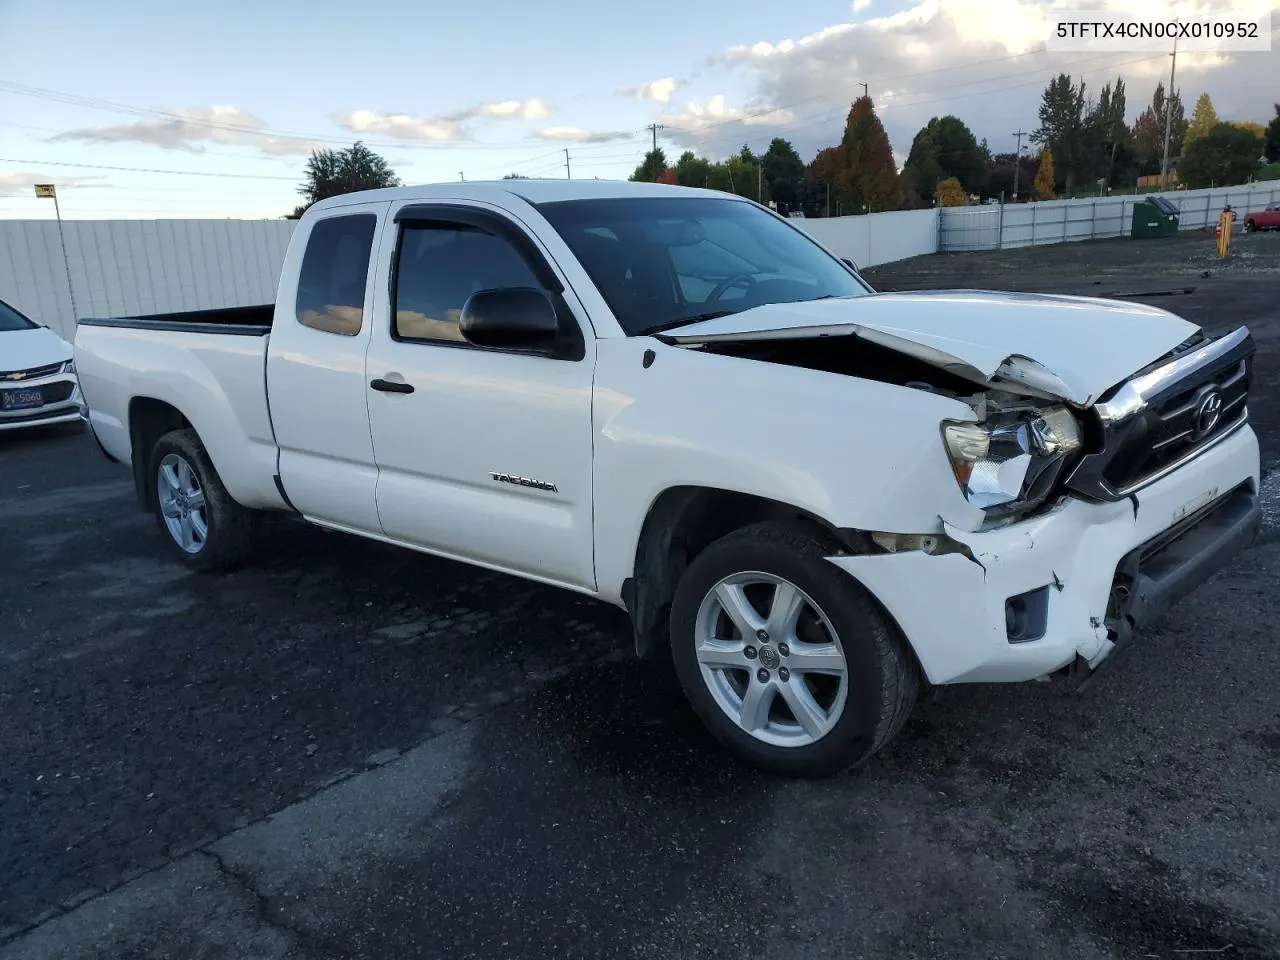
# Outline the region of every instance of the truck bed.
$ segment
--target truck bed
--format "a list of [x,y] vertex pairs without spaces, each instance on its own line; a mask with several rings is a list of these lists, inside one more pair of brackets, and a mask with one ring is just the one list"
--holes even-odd
[[274,303],[241,307],[178,312],[129,317],[83,318],[77,322],[81,325],[172,331],[249,336],[264,336],[270,332],[274,310]]
[[[270,508],[284,503],[275,485],[276,453],[266,390],[266,356],[270,335],[270,305],[130,318],[98,318],[79,321],[74,344],[76,366],[92,430],[106,453],[141,472],[150,466],[144,462],[134,463],[134,433],[159,423],[168,430],[188,423],[199,435],[231,496],[246,506]],[[143,442],[142,453],[148,455],[154,436]]]

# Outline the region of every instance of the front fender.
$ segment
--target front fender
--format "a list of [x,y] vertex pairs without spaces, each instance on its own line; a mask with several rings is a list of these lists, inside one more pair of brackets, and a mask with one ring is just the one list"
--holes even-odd
[[[955,481],[941,443],[940,422],[945,419],[973,419],[973,410],[959,401],[923,391],[863,379],[667,346],[642,337],[599,341],[594,410],[595,449],[594,472],[597,579],[602,597],[617,601],[623,581],[632,575],[638,542],[648,510],[668,487],[704,487],[753,495],[791,505],[835,527],[906,533],[941,533],[944,521],[968,529],[981,521],[981,512],[967,503]],[[646,349],[655,354],[648,367],[642,361]]]

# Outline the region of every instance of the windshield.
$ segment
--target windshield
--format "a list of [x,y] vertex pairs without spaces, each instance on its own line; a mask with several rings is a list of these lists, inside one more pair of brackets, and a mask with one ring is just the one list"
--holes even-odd
[[537,206],[575,254],[628,335],[640,335],[770,303],[865,295],[869,290],[852,272],[797,229],[752,204],[738,200],[693,196],[594,199],[544,203]]
[[0,300],[0,332],[4,332],[34,329],[39,326]]

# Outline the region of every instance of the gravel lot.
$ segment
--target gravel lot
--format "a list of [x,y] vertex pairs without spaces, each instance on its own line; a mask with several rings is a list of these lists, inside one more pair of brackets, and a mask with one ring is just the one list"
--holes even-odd
[[[862,772],[817,783],[772,780],[729,762],[695,723],[670,677],[629,657],[624,616],[576,596],[285,521],[276,523],[257,563],[230,576],[191,575],[165,557],[152,519],[137,512],[127,472],[106,462],[79,428],[0,437],[0,947],[1,959],[31,958],[742,957],[1280,957],[1280,646],[1276,641],[1280,539],[1273,523],[1249,553],[1193,595],[1083,693],[1048,684],[945,689],[922,704],[900,739]],[[1160,241],[1108,241],[1032,250],[928,257],[867,272],[878,289],[960,286],[1139,296],[1217,330],[1248,322],[1260,345],[1253,415],[1268,466],[1280,457],[1280,234],[1237,238],[1231,263],[1217,263],[1211,234]]]

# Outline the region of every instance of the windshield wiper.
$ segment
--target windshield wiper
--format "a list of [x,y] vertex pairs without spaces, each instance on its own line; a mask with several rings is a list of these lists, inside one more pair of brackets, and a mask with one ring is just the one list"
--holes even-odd
[[[640,335],[650,335],[704,321],[711,320],[737,313],[743,313],[760,306],[764,306],[772,304],[756,304],[743,310],[719,310],[705,312],[669,321],[644,329]],[[825,294],[820,296],[797,301],[780,301],[780,303],[802,303],[837,298],[835,294]]]
[[706,312],[666,322],[644,329],[643,334],[648,335],[704,321],[715,319],[742,311],[726,310],[719,310]]

